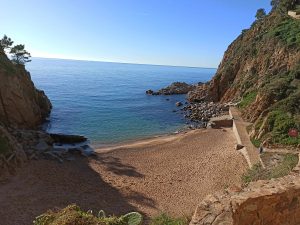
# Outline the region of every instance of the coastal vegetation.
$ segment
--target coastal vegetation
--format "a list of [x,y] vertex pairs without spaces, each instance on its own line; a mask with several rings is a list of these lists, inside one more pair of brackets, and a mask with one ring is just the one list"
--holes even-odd
[[185,225],[189,224],[190,219],[188,217],[174,218],[171,217],[166,214],[162,214],[158,216],[151,219],[150,225]]
[[[271,156],[268,155],[271,153],[265,153],[262,155],[262,159],[267,158],[265,161],[266,161],[266,168],[263,168],[261,164],[260,163],[255,165],[250,169],[248,169],[246,173],[242,176],[242,180],[244,184],[247,184],[254,181],[261,180],[270,180],[270,179],[282,177],[288,175],[297,164],[299,159],[297,155],[293,154],[287,154],[283,156],[281,162],[277,163],[274,167],[274,165],[268,165],[270,164],[268,161]],[[278,160],[277,157],[276,160]]]
[[100,210],[96,217],[91,210],[86,212],[82,210],[78,206],[74,205],[70,205],[65,208],[59,211],[49,211],[46,213],[39,216],[34,220],[33,225],[69,225],[73,224],[96,225],[142,225],[142,215],[136,212],[129,213],[125,215],[119,217],[113,216],[106,216],[104,211]]
[[254,102],[257,95],[257,92],[255,91],[251,92],[250,92],[246,94],[245,95],[242,99],[243,100],[239,103],[239,107],[243,109],[244,108],[245,108],[249,105]]
[[[136,212],[129,213],[125,215],[117,217],[118,216],[106,216],[105,212],[101,209],[95,216],[91,210],[86,212],[82,210],[76,205],[70,205],[65,208],[57,211],[49,211],[39,216],[33,221],[33,225],[69,225],[73,224],[92,225],[141,225],[143,220],[142,215]],[[172,218],[166,214],[162,214],[158,216],[150,219],[149,225],[186,225],[189,223],[189,219],[187,217],[177,218]]]
[[5,35],[4,35],[2,39],[0,41],[0,47],[3,54],[7,53],[11,58],[12,62],[13,62],[18,65],[23,65],[26,63],[31,61],[30,58],[31,57],[30,53],[25,50],[25,45],[21,44],[20,44],[13,46],[12,46],[14,42],[10,38]]
[[265,9],[261,8],[257,10],[256,16],[255,16],[257,20],[261,20],[262,19],[267,15]]

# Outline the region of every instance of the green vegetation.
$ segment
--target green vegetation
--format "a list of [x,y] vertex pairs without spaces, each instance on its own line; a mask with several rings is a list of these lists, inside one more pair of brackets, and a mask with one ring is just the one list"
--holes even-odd
[[1,154],[4,155],[10,151],[9,143],[7,139],[3,137],[0,137],[0,156]]
[[265,9],[261,8],[259,9],[258,9],[255,16],[257,20],[261,20],[262,19],[267,15]]
[[253,181],[262,180],[261,175],[263,170],[261,165],[260,164],[256,164],[243,175],[242,178],[243,183],[247,184]]
[[0,41],[0,47],[2,50],[2,51],[6,50],[10,50],[13,43],[13,41],[5,35],[4,35],[2,39]]
[[151,220],[150,225],[188,225],[189,223],[189,219],[185,217],[181,218],[175,218],[169,217],[169,216],[165,214],[161,214],[160,216],[156,217]]
[[20,65],[24,65],[26,63],[31,61],[30,58],[31,57],[30,53],[25,50],[25,46],[23,45],[17,45],[12,48],[11,47],[10,53],[12,56],[12,61],[17,64]]
[[288,133],[290,129],[295,128],[299,130],[300,128],[300,123],[290,114],[280,110],[276,110],[269,113],[267,119],[268,130],[269,130],[271,137],[273,142],[285,145],[296,145],[300,144],[300,137],[290,137]]
[[273,9],[277,8],[280,2],[280,0],[271,0],[271,5],[273,8]]
[[[104,211],[100,210],[96,217],[91,210],[86,212],[82,210],[76,205],[70,205],[65,208],[61,210],[57,211],[49,211],[36,218],[33,222],[34,225],[141,225],[143,219],[141,214],[136,212],[129,213],[125,215],[119,217],[113,216],[106,216]],[[190,220],[186,217],[178,218],[172,218],[165,214],[160,215],[150,220],[149,225],[188,225]]]
[[278,10],[280,12],[284,13],[288,11],[289,10],[294,9],[297,1],[293,0],[271,0],[271,5],[273,9],[274,10]]
[[245,95],[242,100],[239,104],[239,107],[243,109],[244,108],[245,108],[255,101],[257,94],[257,92],[255,91],[251,92],[250,92]]
[[[254,165],[251,169],[247,169],[249,170],[242,176],[242,181],[246,184],[247,184],[253,181],[262,180],[269,180],[273,178],[277,178],[282,177],[288,175],[297,164],[298,162],[298,156],[294,154],[286,154],[283,159],[282,162],[277,165],[273,167],[269,167],[266,164],[267,168],[263,169],[261,165],[259,164]],[[263,153],[266,154],[268,153]]]
[[97,216],[93,215],[92,211],[85,212],[81,210],[77,205],[71,205],[60,211],[54,212],[55,211],[50,211],[36,218],[33,223],[35,225],[78,225],[119,225],[142,225],[142,217],[140,213],[134,212],[125,215],[120,217],[112,216],[106,217],[104,211],[100,210]]
[[25,50],[25,45],[20,44],[12,47],[13,43],[13,41],[5,35],[4,35],[2,39],[0,41],[0,50],[1,50],[0,54],[4,54],[5,56],[5,51],[9,52],[12,58],[12,62],[13,62],[18,65],[23,65],[26,63],[31,61],[30,58],[31,57],[30,53]]
[[277,26],[273,27],[272,28],[269,33],[270,37],[274,37],[277,38],[289,47],[295,47],[299,49],[300,47],[300,20],[296,20],[288,17],[281,22],[275,25]]
[[256,139],[251,139],[252,144],[256,147],[259,148],[261,145],[261,141]]

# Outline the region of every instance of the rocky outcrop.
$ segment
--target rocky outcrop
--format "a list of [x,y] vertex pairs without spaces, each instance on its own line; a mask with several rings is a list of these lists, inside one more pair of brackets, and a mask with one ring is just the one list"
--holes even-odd
[[245,225],[254,224],[275,225],[283,224],[296,225],[300,224],[300,175],[295,173],[285,177],[267,181],[259,181],[248,184],[250,185],[243,189],[236,187],[230,188],[226,191],[213,195],[208,196],[200,203],[195,212],[190,225]]
[[26,151],[31,145],[32,140],[25,137],[19,138],[16,133],[18,129],[36,129],[44,121],[51,111],[52,106],[49,100],[43,91],[36,89],[31,79],[29,72],[26,71],[24,66],[13,64],[7,57],[3,50],[0,47],[0,169],[0,177],[5,179],[6,175],[10,174],[15,171],[16,168],[20,166],[30,158],[30,154]]
[[74,155],[89,156],[94,156],[94,151],[89,145],[87,138],[77,135],[51,134],[38,130],[25,130],[15,129],[10,132],[16,139],[18,143],[19,143],[23,146],[23,150],[29,160],[34,159],[52,159],[57,160],[61,162],[74,160]]
[[23,147],[18,141],[8,130],[1,126],[0,127],[0,179],[5,179],[8,174],[14,172],[16,167],[20,166],[27,161],[27,157],[24,151]]
[[36,89],[30,77],[30,73],[25,70],[24,66],[13,65],[6,56],[3,52],[0,55],[0,122],[6,126],[22,128],[35,128],[41,124],[49,114],[52,108],[51,104],[49,100],[43,91]]
[[195,89],[197,85],[190,85],[184,82],[174,82],[169,86],[165,88],[163,88],[156,92],[152,90],[150,90],[146,91],[146,94],[153,95],[169,95],[182,94],[186,94],[190,91],[194,90]]

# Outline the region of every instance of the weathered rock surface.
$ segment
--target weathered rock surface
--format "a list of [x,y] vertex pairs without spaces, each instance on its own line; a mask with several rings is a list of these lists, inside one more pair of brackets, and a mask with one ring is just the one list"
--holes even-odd
[[25,70],[24,66],[13,65],[3,52],[2,53],[0,49],[0,122],[9,126],[17,127],[22,128],[34,128],[40,125],[45,119],[49,114],[51,110],[51,104],[49,100],[43,91],[36,89],[36,88],[31,80],[30,74]]
[[153,95],[171,95],[182,94],[186,94],[190,91],[194,90],[195,89],[197,85],[190,85],[184,82],[174,82],[169,86],[165,88],[163,88],[156,92],[152,90],[150,90],[146,91],[146,94]]
[[285,177],[267,181],[259,181],[251,183],[246,188],[242,189],[238,187],[229,188],[225,192],[214,195],[207,196],[198,206],[191,221],[190,225],[247,225],[251,224],[278,225],[284,224],[295,225],[300,224],[300,175],[295,173]]

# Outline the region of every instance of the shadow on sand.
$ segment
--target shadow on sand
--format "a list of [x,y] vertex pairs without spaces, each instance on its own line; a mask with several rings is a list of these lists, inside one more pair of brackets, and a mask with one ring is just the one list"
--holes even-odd
[[136,171],[136,169],[132,166],[123,164],[120,159],[112,156],[103,156],[100,154],[99,153],[97,159],[98,163],[99,163],[105,166],[107,171],[109,171],[121,176],[126,176],[140,178],[144,178],[144,175]]
[[[34,218],[39,215],[50,209],[61,208],[65,207],[70,204],[75,203],[84,210],[92,209],[94,213],[101,209],[112,215],[118,215],[133,211],[139,211],[128,202],[133,202],[139,205],[155,208],[155,202],[140,193],[130,191],[124,197],[119,190],[113,187],[102,179],[101,172],[97,172],[89,166],[89,159],[77,157],[74,162],[66,162],[61,164],[54,161],[42,160],[32,162],[25,166],[19,173],[4,184],[0,184],[0,208],[6,210],[0,210],[1,224],[10,225],[26,225],[31,224]],[[107,170],[119,175],[132,176],[143,178],[145,176],[137,172],[134,167],[122,164],[119,159],[112,157],[103,157],[100,155],[94,159],[97,163],[104,164]]]

